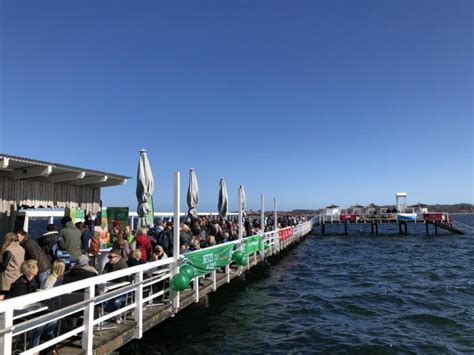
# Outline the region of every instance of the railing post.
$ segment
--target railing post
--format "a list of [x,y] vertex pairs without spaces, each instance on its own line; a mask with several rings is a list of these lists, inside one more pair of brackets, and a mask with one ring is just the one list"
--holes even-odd
[[194,295],[194,302],[197,303],[199,302],[199,283],[199,276],[195,277],[193,281]]
[[[93,354],[93,338],[94,334],[93,330],[94,310],[94,302],[89,302],[84,309],[84,331],[82,335],[82,350],[87,354]],[[95,296],[95,285],[92,285],[85,289],[84,296],[84,300],[92,300]]]
[[278,235],[278,226],[277,209],[277,200],[275,196],[274,198],[274,228],[276,236],[277,242],[275,244],[277,248],[277,251],[280,251],[280,243]]
[[136,323],[134,334],[134,339],[141,339],[143,335],[143,277],[143,270],[140,270],[135,276],[134,280],[137,285],[135,289],[135,302],[134,319]]
[[[179,272],[179,268],[178,264],[180,251],[180,240],[179,236],[180,220],[180,172],[175,172],[174,177],[174,217],[173,240],[173,255],[174,261],[173,265],[171,269],[171,278]],[[172,304],[173,309],[175,310],[179,309],[180,305],[180,292],[172,290],[171,294]]]
[[[2,354],[7,355],[11,355],[12,345],[12,340],[13,338],[11,330],[10,332],[3,334],[0,338],[0,349]],[[4,329],[13,325],[13,307],[8,309],[3,312],[5,313],[0,314],[0,329]]]
[[217,274],[216,270],[213,270],[211,274],[212,276],[212,291],[216,291],[217,289],[217,278],[216,274]]
[[229,283],[230,283],[230,266],[228,263],[225,267],[226,277],[226,282]]
[[[264,209],[264,196],[265,195],[261,194],[261,200],[260,198],[261,205],[260,209],[261,211],[260,216],[260,220],[261,232],[260,230],[262,241],[262,245],[265,246],[264,241],[265,226]],[[263,260],[265,257],[265,247],[262,248],[264,249],[260,251]]]

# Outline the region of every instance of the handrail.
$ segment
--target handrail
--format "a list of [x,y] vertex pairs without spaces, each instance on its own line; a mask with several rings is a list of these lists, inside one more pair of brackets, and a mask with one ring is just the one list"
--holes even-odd
[[[164,293],[171,292],[169,288],[161,290],[143,298],[143,289],[161,280],[170,279],[173,275],[172,271],[177,259],[171,257],[164,260],[155,261],[104,274],[37,292],[17,297],[0,302],[0,353],[10,354],[13,337],[51,322],[61,319],[77,312],[84,312],[84,324],[68,332],[28,350],[26,353],[37,352],[71,337],[82,333],[82,349],[86,351],[92,351],[93,326],[135,308],[135,320],[137,324],[137,331],[134,337],[141,338],[141,330],[143,326],[142,305]],[[13,325],[13,315],[14,310],[64,295],[70,294],[80,290],[84,290],[84,300],[76,303],[24,321]],[[293,227],[293,235],[291,240],[279,241],[278,229],[260,234],[264,242],[269,248],[262,252],[262,256],[266,255],[268,251],[272,253],[277,252],[306,233],[311,231],[313,224],[312,220]],[[128,305],[108,314],[95,318],[93,310],[98,305],[121,294],[135,294],[135,301]],[[97,286],[126,276],[133,277],[134,282],[105,294],[94,295]],[[170,270],[156,279],[143,278],[144,273],[165,266],[170,266]],[[215,270],[209,272],[213,274],[213,290],[217,289]],[[226,266],[227,282],[230,282],[231,267]],[[182,254],[178,256],[178,264],[182,263],[185,258]],[[238,239],[228,242],[237,246],[241,243]],[[211,250],[224,244],[220,244],[203,250]],[[250,268],[249,260],[246,267]],[[239,273],[243,271],[240,267]]]

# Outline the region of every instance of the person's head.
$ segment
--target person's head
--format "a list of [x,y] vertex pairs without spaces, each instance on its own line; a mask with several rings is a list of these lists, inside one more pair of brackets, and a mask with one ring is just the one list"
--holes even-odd
[[16,231],[16,234],[18,238],[18,240],[21,244],[26,237],[26,235],[27,233],[22,229],[20,229]]
[[48,230],[46,231],[52,232],[50,231],[55,231],[57,230],[55,225],[53,224],[48,224],[46,228]]
[[64,274],[65,270],[65,262],[62,260],[55,260],[52,267],[52,273],[58,277],[62,276]]
[[76,266],[81,267],[85,266],[89,264],[89,260],[88,256],[84,255],[81,255],[76,261]]
[[70,216],[64,216],[61,221],[62,226],[63,225],[65,225],[69,222],[72,222],[72,220]]
[[142,256],[142,254],[140,250],[141,249],[136,249],[134,250],[133,250],[132,254],[132,258],[137,259],[135,260],[140,260]]
[[157,245],[155,248],[155,253],[160,256],[164,254],[164,250],[162,246],[161,245]]
[[81,222],[77,222],[75,225],[78,229],[82,230],[84,225],[83,222],[79,221]]
[[110,264],[115,265],[113,264],[117,264],[120,261],[121,257],[121,251],[118,249],[112,249],[109,254],[108,256]]
[[30,280],[31,280],[38,274],[38,270],[37,261],[35,260],[25,260],[21,265],[21,272],[24,276]]
[[143,227],[141,227],[137,229],[137,235],[146,235],[147,233],[147,229]]
[[125,231],[126,235],[130,234],[131,232],[131,227],[128,225],[125,226]]
[[[6,234],[3,239],[2,249],[2,253],[1,253],[3,256],[3,253],[10,244],[14,242],[19,242],[17,234],[10,232]],[[0,256],[1,258],[1,254]]]

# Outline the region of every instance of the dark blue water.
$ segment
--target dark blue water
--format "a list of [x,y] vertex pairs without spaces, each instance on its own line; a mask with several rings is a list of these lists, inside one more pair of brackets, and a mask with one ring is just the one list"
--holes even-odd
[[[146,333],[142,340],[133,342],[121,349],[120,354],[136,353],[161,354],[182,353],[214,354],[233,353],[348,353],[352,354],[447,353],[472,353],[474,349],[474,236],[444,234],[436,237],[424,237],[424,224],[414,228],[409,225],[409,232],[416,233],[401,237],[389,228],[386,235],[371,236],[357,228],[357,235],[345,236],[328,236],[312,235],[277,259],[268,267],[261,267],[249,274],[246,283],[238,281],[219,289],[211,298],[209,309],[188,309]],[[473,216],[459,216],[463,221],[474,224]]]

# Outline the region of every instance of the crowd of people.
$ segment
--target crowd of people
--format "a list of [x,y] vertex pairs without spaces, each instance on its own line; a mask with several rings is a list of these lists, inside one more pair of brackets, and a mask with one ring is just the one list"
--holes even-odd
[[[102,267],[96,264],[97,260],[96,256],[100,251],[98,243],[94,243],[93,232],[88,223],[80,222],[74,224],[70,217],[66,216],[61,221],[63,228],[57,232],[55,224],[49,224],[45,233],[35,240],[21,229],[5,234],[0,254],[0,300],[7,299],[35,292],[40,289],[47,289],[98,275],[100,268],[102,273],[108,273],[152,261],[161,260],[173,255],[173,222],[160,221],[156,224],[138,228],[135,232],[128,225],[122,226],[119,221],[114,221],[111,236],[112,247],[108,255],[108,262]],[[214,219],[204,216],[194,217],[179,225],[179,249],[181,254],[238,239],[238,223],[227,219]],[[41,338],[48,339],[52,337],[57,324],[53,322],[43,327],[36,328],[32,337],[32,346],[38,345]],[[260,219],[245,218],[242,232],[244,237],[260,233]],[[300,224],[303,219],[292,216],[283,216],[278,219],[279,228]],[[122,307],[125,301],[125,296],[109,300],[105,305],[105,310],[111,312]],[[274,221],[269,216],[265,221],[265,232],[274,229]],[[116,320],[119,324],[122,320],[117,316]],[[120,279],[114,282],[124,281]]]

